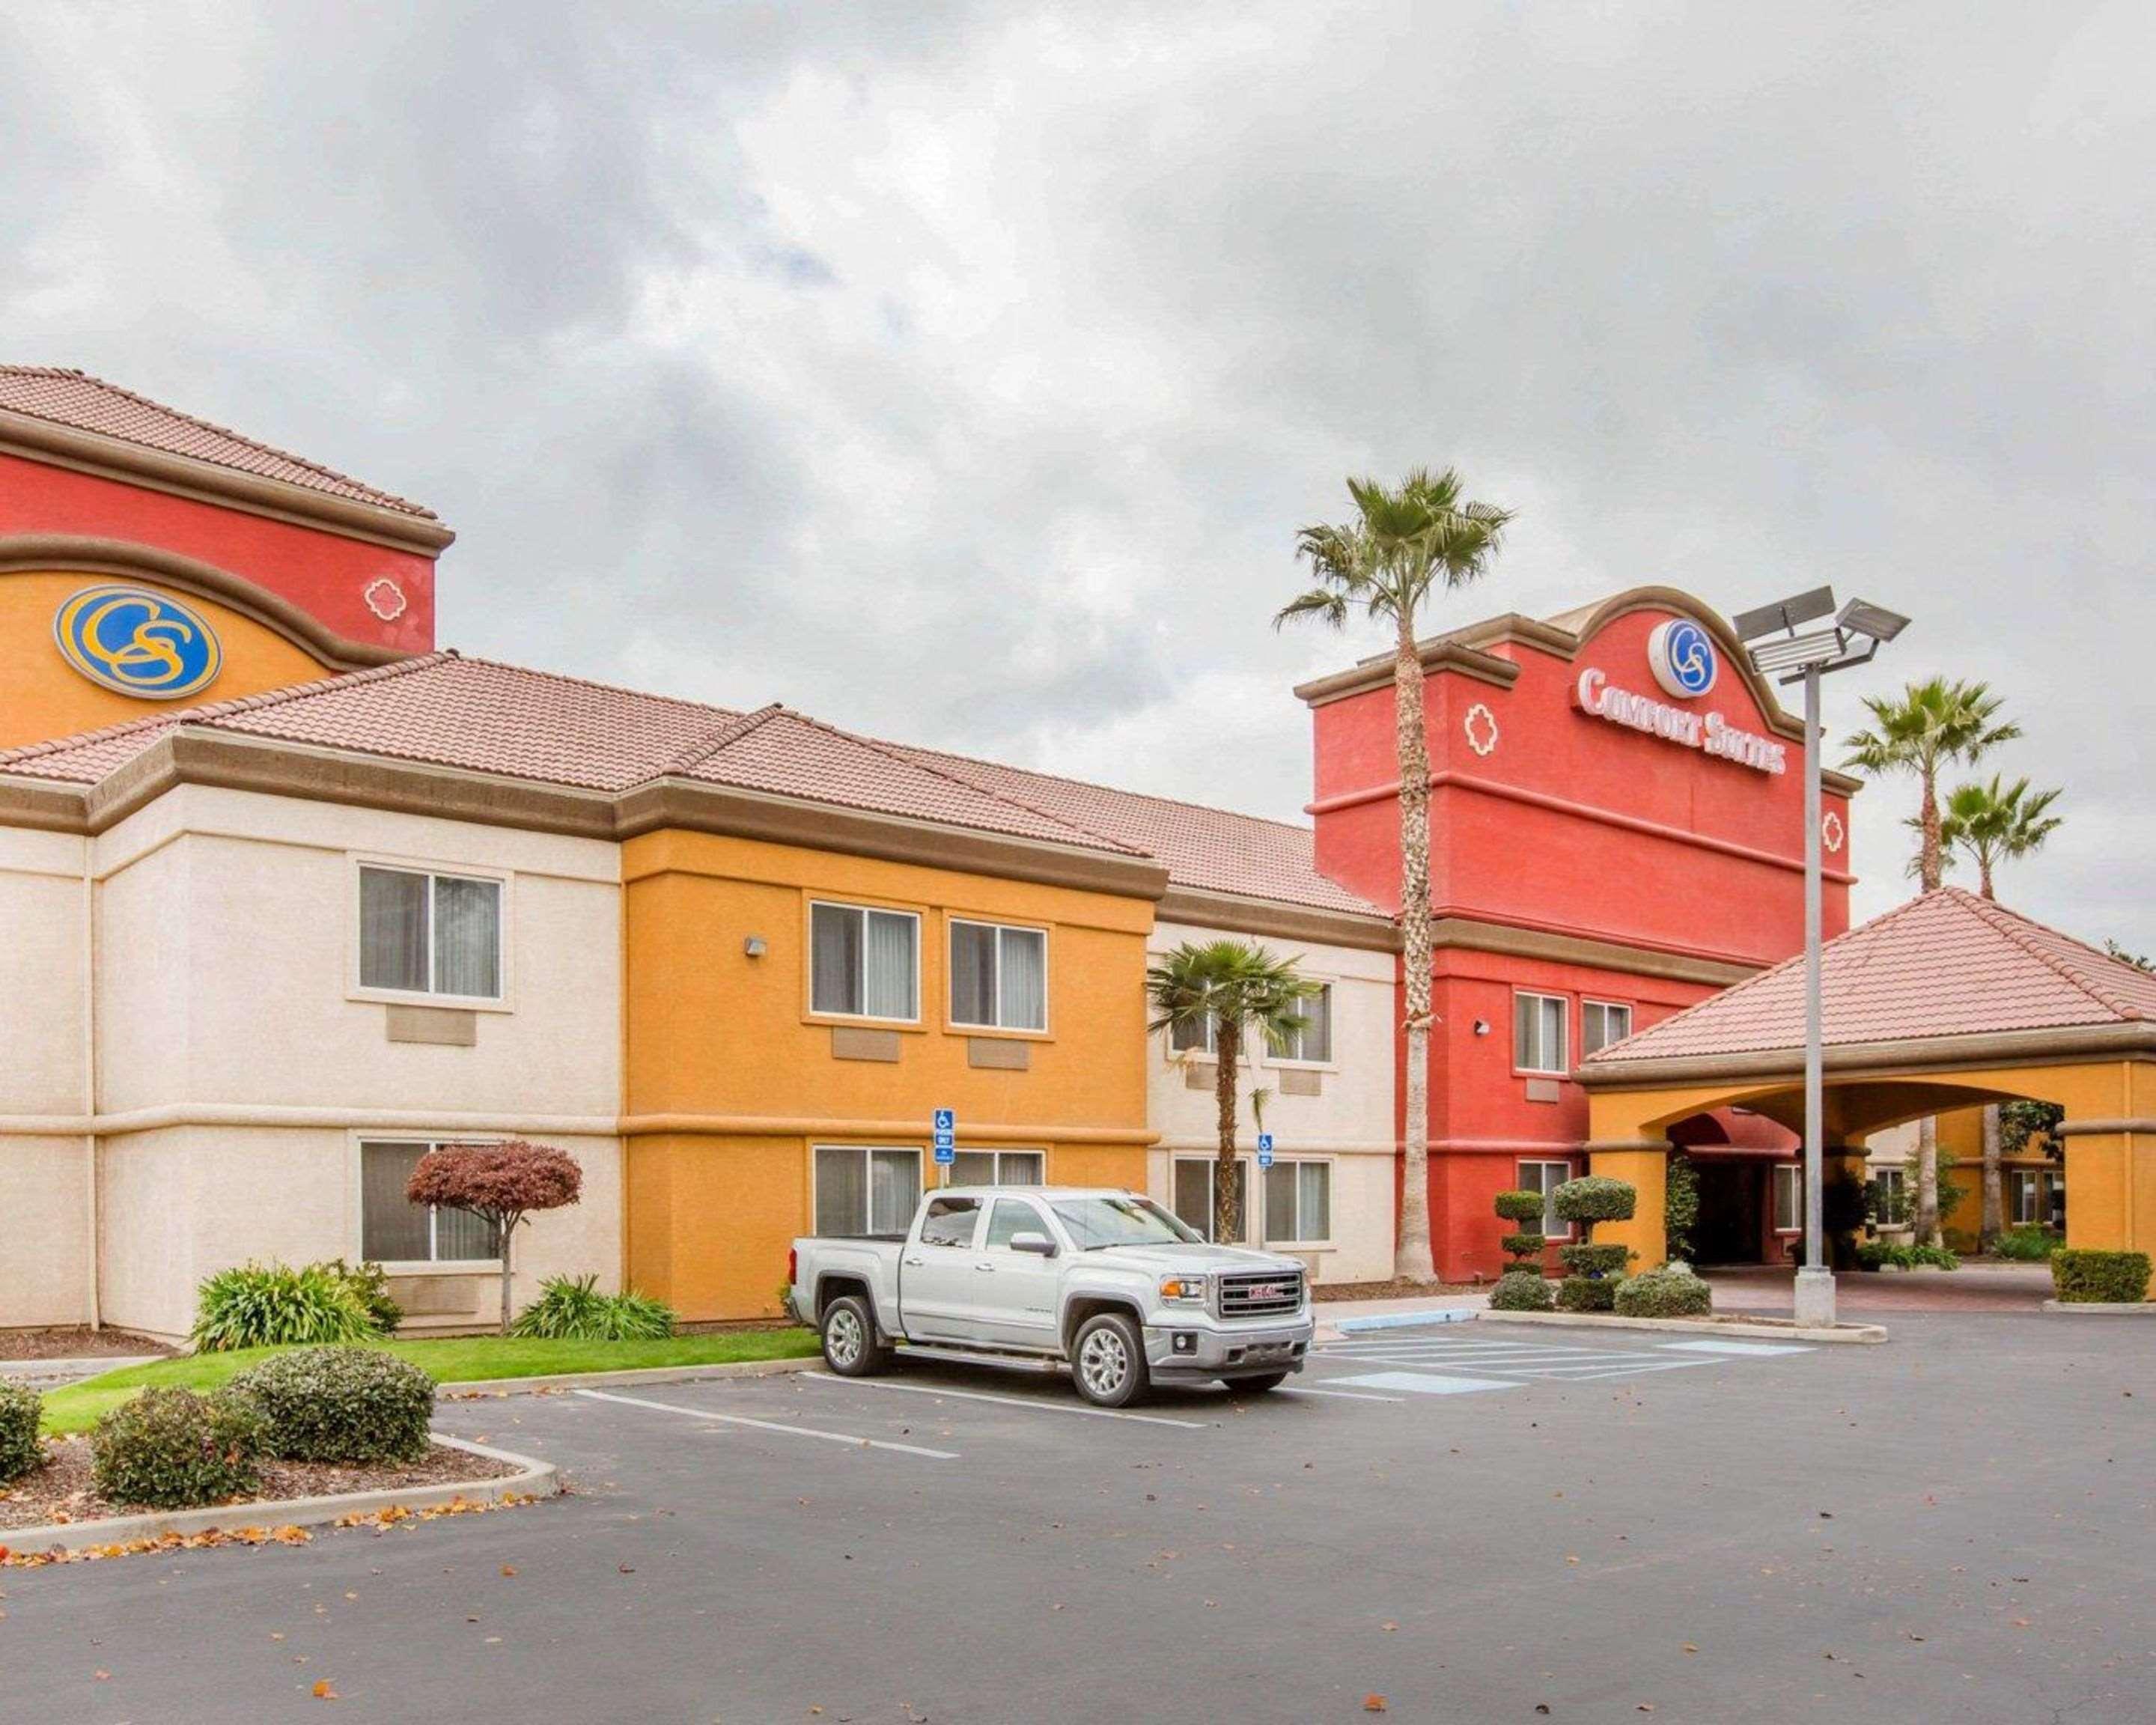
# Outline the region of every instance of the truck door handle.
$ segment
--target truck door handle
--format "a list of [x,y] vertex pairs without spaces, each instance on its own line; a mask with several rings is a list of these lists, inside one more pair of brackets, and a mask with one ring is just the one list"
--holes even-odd
[[993,1263],[985,1261],[978,1261],[973,1267],[978,1272],[994,1273],[995,1266]]
[[924,1265],[925,1260],[919,1256],[909,1256],[903,1260],[906,1265],[909,1266],[917,1267]]

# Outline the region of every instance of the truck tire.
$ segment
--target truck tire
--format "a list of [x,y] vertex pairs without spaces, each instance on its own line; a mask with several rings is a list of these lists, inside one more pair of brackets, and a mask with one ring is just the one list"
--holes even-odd
[[1240,1395],[1255,1394],[1268,1392],[1280,1386],[1290,1374],[1283,1371],[1225,1379],[1225,1387],[1231,1394]]
[[1110,1312],[1096,1315],[1082,1322],[1073,1339],[1071,1354],[1073,1381],[1081,1398],[1097,1406],[1118,1409],[1142,1400],[1149,1391],[1149,1372],[1139,1327],[1125,1314]]
[[888,1363],[891,1349],[877,1333],[873,1315],[866,1300],[857,1295],[847,1295],[833,1301],[824,1313],[821,1327],[823,1356],[831,1371],[844,1377],[864,1377],[881,1372]]

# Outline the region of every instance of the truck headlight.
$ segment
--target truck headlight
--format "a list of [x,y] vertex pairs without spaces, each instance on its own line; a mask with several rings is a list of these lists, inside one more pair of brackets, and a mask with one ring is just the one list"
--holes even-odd
[[1165,1277],[1158,1283],[1158,1292],[1164,1301],[1203,1304],[1205,1300],[1207,1290],[1206,1279],[1204,1276]]

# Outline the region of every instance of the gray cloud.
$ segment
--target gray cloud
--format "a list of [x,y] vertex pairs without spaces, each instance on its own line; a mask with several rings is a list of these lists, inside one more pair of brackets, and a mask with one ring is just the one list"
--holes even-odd
[[[2066,787],[2067,827],[2005,888],[2035,913],[2156,950],[2141,657],[2152,624],[2156,134],[2155,23],[2138,6],[1531,8],[1406,6],[551,8],[79,7],[0,15],[0,321],[10,356],[80,365],[424,499],[461,531],[445,562],[443,638],[471,649],[742,705],[780,696],[844,724],[1276,814],[1306,795],[1306,726],[1287,685],[1379,644],[1271,632],[1296,523],[1338,511],[1343,472],[1452,460],[1523,516],[1496,574],[1434,622],[1506,608],[1548,613],[1635,581],[1671,581],[1732,609],[1825,578],[1913,613],[1918,624],[1880,665],[1834,689],[1836,729],[1857,721],[1856,696],[1935,670],[1991,679],[2030,733],[1999,765]],[[1866,795],[1855,834],[1866,911],[1901,895],[1904,788]]]

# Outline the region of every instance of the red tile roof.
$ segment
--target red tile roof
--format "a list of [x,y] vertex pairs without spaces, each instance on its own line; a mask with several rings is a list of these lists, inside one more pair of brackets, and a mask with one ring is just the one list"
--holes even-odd
[[[1821,951],[1825,1040],[1828,1046],[2156,1020],[2156,976],[1963,889],[1948,886],[1922,896],[1826,943]],[[1804,1027],[1804,963],[1799,955],[1588,1057],[1584,1069],[1606,1071],[1631,1062],[1800,1050]]]
[[434,513],[413,501],[370,486],[337,471],[170,408],[74,369],[0,365],[0,408],[157,450],[431,521]]

